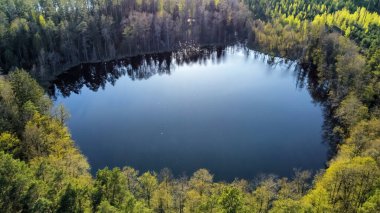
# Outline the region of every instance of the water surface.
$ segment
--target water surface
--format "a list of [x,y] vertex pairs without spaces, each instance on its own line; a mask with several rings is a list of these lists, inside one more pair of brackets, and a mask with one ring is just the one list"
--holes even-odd
[[323,121],[321,108],[314,103],[307,90],[298,87],[299,74],[295,63],[269,59],[264,55],[237,48],[217,49],[217,51],[203,50],[196,53],[190,52],[158,54],[136,57],[116,62],[82,65],[61,75],[53,82],[55,86],[56,104],[63,103],[72,115],[68,124],[74,139],[83,153],[87,156],[93,172],[100,168],[129,165],[141,171],[153,170],[157,171],[168,166],[176,176],[184,174],[190,175],[199,168],[207,168],[214,174],[217,180],[232,180],[236,177],[250,179],[262,173],[272,173],[282,176],[291,176],[294,168],[317,170],[324,167],[328,148],[322,143],[321,128]]

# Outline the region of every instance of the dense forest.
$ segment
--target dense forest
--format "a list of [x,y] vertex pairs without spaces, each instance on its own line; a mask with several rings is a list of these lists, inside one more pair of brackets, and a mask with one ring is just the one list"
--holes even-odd
[[[121,0],[1,0],[0,5],[0,68],[6,75],[0,76],[0,208],[2,212],[232,212],[380,212],[380,1],[373,0],[305,0],[139,0],[133,1]],[[225,44],[237,41],[246,42],[249,47],[271,55],[297,60],[309,77],[317,79],[308,85],[318,94],[328,116],[334,121],[330,135],[336,143],[336,153],[326,169],[315,174],[308,171],[295,170],[293,178],[282,178],[271,175],[257,177],[254,181],[236,180],[231,183],[213,182],[213,175],[201,168],[189,177],[173,177],[169,169],[141,173],[130,167],[99,170],[93,178],[89,172],[89,164],[76,146],[65,123],[69,116],[62,106],[54,107],[46,92],[35,79],[51,78],[67,68],[83,62],[93,62],[107,60],[144,53],[161,52],[194,46]]]
[[223,44],[246,38],[250,15],[249,10],[239,1],[168,0],[112,1],[87,0],[67,1],[43,1],[37,0],[19,1],[0,1],[0,51],[0,66],[7,70],[13,67],[25,67],[32,71],[35,76],[42,78],[46,78],[69,67],[80,63],[107,60],[144,53],[160,52],[172,50],[190,44]]

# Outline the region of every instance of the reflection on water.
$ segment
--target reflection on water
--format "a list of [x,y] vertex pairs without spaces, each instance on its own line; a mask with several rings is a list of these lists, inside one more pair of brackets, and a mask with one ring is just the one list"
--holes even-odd
[[187,65],[195,63],[205,63],[210,60],[214,63],[220,63],[225,56],[226,47],[220,47],[216,48],[212,47],[206,48],[201,48],[190,46],[180,51],[155,54],[140,55],[128,58],[124,60],[113,61],[105,63],[85,64],[75,67],[60,75],[52,83],[49,92],[52,96],[55,96],[55,89],[58,89],[63,96],[70,96],[71,92],[78,94],[83,86],[85,86],[91,90],[96,91],[100,88],[104,89],[107,82],[114,86],[117,79],[118,79],[126,74],[133,80],[140,80],[147,79],[154,75],[170,74],[173,67]]
[[74,68],[60,75],[52,83],[50,94],[55,97],[57,103],[63,103],[73,115],[68,124],[77,143],[87,157],[94,171],[98,168],[129,165],[142,171],[159,170],[168,166],[177,176],[184,173],[191,174],[195,169],[206,168],[212,171],[218,180],[231,180],[236,177],[250,179],[261,173],[272,173],[283,176],[290,176],[294,168],[317,170],[323,168],[327,158],[328,149],[322,138],[329,134],[327,121],[323,119],[328,114],[323,105],[325,97],[323,89],[310,71],[301,68],[297,63],[264,55],[239,46],[203,48],[190,47],[177,52],[143,55],[122,60],[95,64],[85,64]]

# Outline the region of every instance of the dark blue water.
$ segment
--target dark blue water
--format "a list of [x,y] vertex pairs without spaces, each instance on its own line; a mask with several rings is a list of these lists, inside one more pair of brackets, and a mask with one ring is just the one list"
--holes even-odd
[[168,166],[176,176],[184,174],[190,175],[199,168],[206,168],[212,172],[217,180],[232,180],[236,177],[250,179],[262,173],[271,173],[283,176],[291,176],[294,168],[317,170],[323,168],[327,158],[327,146],[323,144],[321,131],[323,120],[321,108],[314,103],[307,90],[297,87],[298,75],[297,64],[276,59],[269,64],[267,56],[232,48],[228,48],[215,52],[209,52],[205,57],[183,56],[172,57],[167,53],[159,63],[154,58],[147,61],[142,57],[134,64],[133,59],[104,65],[103,71],[95,71],[103,65],[86,65],[70,71],[57,79],[56,104],[63,103],[71,114],[68,124],[74,139],[83,153],[87,156],[93,171],[106,166],[131,166],[141,171],[152,170],[157,171]]

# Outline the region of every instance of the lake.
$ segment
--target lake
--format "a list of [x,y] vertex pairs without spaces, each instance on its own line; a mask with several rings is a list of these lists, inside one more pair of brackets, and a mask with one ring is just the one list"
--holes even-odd
[[300,87],[299,68],[295,62],[274,58],[240,47],[200,48],[192,47],[178,52],[146,55],[103,63],[80,65],[60,75],[52,83],[51,93],[55,98],[55,104],[64,104],[71,116],[67,123],[76,143],[87,157],[94,173],[100,168],[128,165],[142,172],[149,170],[158,171],[163,168],[170,168],[175,176],[190,175],[199,168],[206,168],[215,175],[215,179],[230,181],[236,178],[252,179],[261,174],[275,174],[281,176],[292,176],[294,168],[317,170],[323,168],[327,160],[328,146],[323,140],[322,135],[323,115],[321,106],[312,99],[306,86]]

